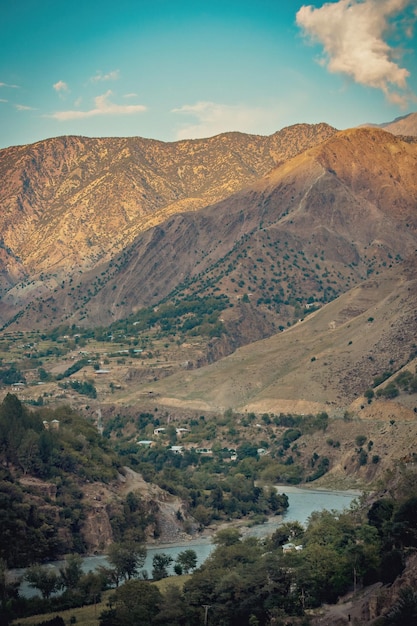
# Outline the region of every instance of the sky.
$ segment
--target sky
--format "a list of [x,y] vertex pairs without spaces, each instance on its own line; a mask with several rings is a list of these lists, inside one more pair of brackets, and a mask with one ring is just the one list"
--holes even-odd
[[80,135],[92,137],[138,136],[167,141],[207,137],[229,131],[268,135],[292,124],[326,122],[340,129],[367,123],[383,123],[417,110],[417,0],[342,0],[303,2],[295,0],[12,0],[2,0],[0,8],[0,148],[30,143],[62,135]]

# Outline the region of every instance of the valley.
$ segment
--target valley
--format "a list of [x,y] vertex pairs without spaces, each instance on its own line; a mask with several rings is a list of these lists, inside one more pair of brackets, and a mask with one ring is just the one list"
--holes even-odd
[[[389,128],[365,127],[339,131],[325,124],[293,126],[266,137],[229,133],[208,139],[165,144],[151,140],[63,137],[0,151],[1,194],[0,299],[0,453],[2,457],[2,496],[17,518],[20,514],[38,542],[41,560],[71,551],[100,554],[115,542],[136,541],[159,544],[181,537],[185,541],[225,522],[256,524],[286,509],[272,486],[277,484],[364,491],[361,516],[381,498],[390,499],[393,518],[402,515],[402,504],[413,495],[417,456],[417,238],[416,187],[417,139],[403,134],[404,120]],[[381,555],[375,570],[363,570],[364,581],[386,575]],[[399,539],[383,527],[390,555],[398,549]],[[414,540],[401,535],[404,566]],[[7,541],[2,548],[6,562],[16,564],[21,556],[8,551]],[[33,546],[23,540],[25,565],[33,558]],[[363,520],[350,533],[361,546]],[[370,545],[380,550],[372,529]],[[315,588],[315,603],[324,595]]]
[[[413,454],[409,436],[417,405],[415,391],[395,386],[398,376],[414,377],[416,365],[417,231],[415,172],[417,145],[413,136],[395,135],[373,127],[340,131],[323,124],[292,126],[266,138],[231,133],[205,140],[167,144],[145,140],[62,138],[0,152],[5,177],[3,227],[5,248],[21,265],[5,264],[0,314],[3,318],[0,346],[4,398],[10,390],[28,405],[48,408],[69,404],[103,430],[119,415],[118,435],[127,446],[152,434],[151,427],[140,433],[128,426],[133,415],[158,413],[165,428],[171,421],[184,428],[204,414],[214,424],[233,414],[237,435],[230,437],[222,426],[214,436],[218,445],[231,450],[244,441],[268,442],[282,433],[242,425],[248,416],[293,416],[328,414],[337,441],[345,438],[344,421],[364,424],[383,449],[386,445],[378,431],[393,420],[403,434],[367,477],[364,469],[346,470],[346,480],[373,481],[387,468],[383,458],[399,459]],[[17,201],[22,208],[18,218],[26,237],[19,242],[4,217],[14,213]],[[211,444],[204,435],[189,434],[180,443],[205,449]],[[336,467],[351,467],[338,450],[325,474],[336,474]],[[96,237],[86,248],[76,232],[86,233],[85,224]],[[126,180],[146,182],[150,194],[126,184]],[[55,251],[64,245],[67,250],[59,261]],[[307,441],[306,459],[316,452]],[[395,387],[398,395],[389,399],[390,385]],[[327,445],[316,444],[327,459]],[[103,227],[114,243],[99,235]],[[77,263],[70,247],[76,243]],[[123,215],[114,206],[124,203]]]

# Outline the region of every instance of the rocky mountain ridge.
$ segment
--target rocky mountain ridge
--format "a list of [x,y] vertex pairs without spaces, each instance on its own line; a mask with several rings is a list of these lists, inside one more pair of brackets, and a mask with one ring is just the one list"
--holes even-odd
[[136,236],[179,212],[195,210],[224,198],[270,170],[281,162],[332,134],[336,130],[324,124],[314,126],[300,125],[285,129],[267,137],[229,133],[209,139],[168,143],[139,138],[114,138],[94,139],[70,136],[47,140],[31,145],[0,150],[0,176],[3,182],[0,200],[2,215],[0,226],[4,248],[28,277],[37,276],[42,272],[71,274],[76,269],[85,270],[112,256],[134,240]]
[[[12,202],[26,206],[19,194],[8,193],[2,228],[5,255],[12,256],[11,245],[15,246],[14,259],[2,273],[10,287],[4,290],[0,311],[3,323],[10,324],[16,315],[21,327],[41,327],[60,323],[107,324],[166,297],[213,293],[213,288],[237,303],[247,293],[260,304],[259,326],[263,328],[255,339],[270,334],[294,315],[296,304],[312,300],[328,301],[373,273],[397,262],[416,249],[416,226],[414,174],[417,156],[417,144],[411,139],[397,138],[383,130],[362,128],[338,132],[326,126],[307,128],[286,128],[279,157],[276,148],[266,147],[249,173],[249,153],[258,154],[261,139],[243,136],[248,146],[245,168],[236,166],[237,153],[230,150],[236,134],[221,136],[206,141],[224,149],[217,162],[230,178],[218,190],[217,181],[226,179],[218,170],[207,178],[208,153],[205,174],[199,173],[203,165],[193,165],[195,175],[187,190],[187,206],[184,212],[184,192],[176,191],[176,200],[163,184],[160,196],[153,194],[131,220],[124,209],[122,218],[109,209],[109,203],[116,205],[130,196],[126,186],[110,193],[106,184],[96,181],[83,185],[90,193],[88,203],[98,200],[90,212],[85,210],[73,234],[78,213],[52,205],[42,221],[33,209],[34,182],[24,200],[29,207],[13,214]],[[116,160],[107,174],[117,188],[121,179],[113,172],[118,169],[127,177],[127,169]],[[167,150],[196,150],[203,145],[199,141],[163,146]],[[19,272],[32,275],[10,288],[11,276],[19,277]],[[23,220],[21,230],[10,227],[17,217]],[[104,206],[99,192],[91,193],[97,186],[107,198]],[[190,211],[191,193],[200,198]],[[80,188],[70,202],[81,202]],[[69,177],[66,172],[61,186],[67,189]],[[302,152],[301,144],[319,144]],[[261,171],[272,167],[272,172],[263,177]],[[7,227],[6,216],[14,216]],[[271,313],[271,296],[276,299]],[[236,337],[236,346],[245,341]],[[242,314],[233,317],[241,323]],[[227,197],[213,204],[224,193]],[[172,154],[168,166],[174,167]],[[245,188],[230,194],[245,183]],[[198,192],[192,192],[198,181]],[[68,138],[70,144],[79,140]],[[41,272],[47,262],[49,269]],[[58,252],[63,245],[66,253]]]

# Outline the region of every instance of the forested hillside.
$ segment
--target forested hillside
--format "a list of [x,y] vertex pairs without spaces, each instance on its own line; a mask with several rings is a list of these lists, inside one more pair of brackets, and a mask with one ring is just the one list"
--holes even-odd
[[84,497],[83,490],[88,483],[110,483],[116,480],[121,464],[118,457],[93,426],[67,406],[51,410],[46,409],[30,410],[22,404],[15,395],[8,394],[0,405],[0,444],[1,476],[0,489],[1,507],[0,557],[11,567],[21,567],[32,563],[55,559],[69,552],[85,553],[88,549],[83,530],[89,504]]

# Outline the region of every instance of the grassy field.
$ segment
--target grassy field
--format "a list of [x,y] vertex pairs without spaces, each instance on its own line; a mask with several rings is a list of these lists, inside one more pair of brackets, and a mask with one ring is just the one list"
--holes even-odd
[[100,613],[108,608],[107,605],[108,596],[113,592],[109,591],[104,594],[101,602],[93,605],[61,611],[57,611],[46,614],[41,614],[15,620],[12,624],[16,626],[20,625],[25,626],[34,626],[57,616],[60,616],[64,619],[66,626],[74,623],[78,626],[98,626]]
[[[66,625],[87,626],[98,626],[99,622],[99,617],[102,611],[108,609],[107,603],[109,596],[115,591],[111,590],[103,593],[101,602],[96,604],[62,611],[55,611],[51,613],[36,615],[24,618],[20,618],[12,622],[12,626],[34,626],[57,616],[62,617]],[[174,585],[181,588],[191,576],[189,575],[183,575],[181,576],[169,577],[151,584],[155,584],[163,595],[169,585]]]

